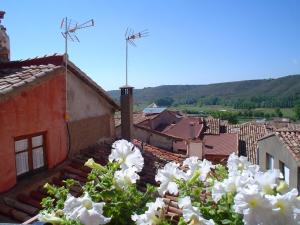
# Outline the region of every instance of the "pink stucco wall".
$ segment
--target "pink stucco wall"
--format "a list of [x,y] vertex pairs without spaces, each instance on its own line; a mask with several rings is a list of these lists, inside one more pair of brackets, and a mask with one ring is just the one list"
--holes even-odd
[[46,132],[46,163],[48,168],[51,168],[63,161],[67,155],[67,139],[66,135],[65,114],[66,101],[65,96],[65,77],[63,73],[48,76],[47,80],[43,80],[40,84],[34,85],[23,90],[5,100],[0,101],[0,157],[1,161],[0,166],[0,192],[6,191],[15,185],[17,181],[16,172],[15,159],[14,138],[25,135],[41,132]]

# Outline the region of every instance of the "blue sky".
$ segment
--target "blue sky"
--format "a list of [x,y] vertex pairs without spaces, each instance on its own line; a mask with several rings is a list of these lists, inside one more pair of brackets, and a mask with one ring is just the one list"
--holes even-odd
[[137,41],[137,47],[129,47],[129,84],[137,88],[156,86],[166,84],[203,84],[250,79],[273,78],[287,75],[300,73],[300,1],[284,0],[249,0],[245,1],[185,0],[118,0],[103,1],[99,0],[72,1],[68,0],[51,0],[46,1],[36,0],[1,0],[1,10],[7,11],[3,23],[6,27],[11,40],[11,59],[23,59],[48,54],[64,52],[64,42],[60,32],[60,23],[62,18],[66,16],[80,23],[91,18],[95,19],[95,27],[77,32],[81,43],[70,43],[69,50],[70,59],[100,85],[107,90],[117,89],[125,83],[125,44],[124,35],[126,28],[130,27],[137,31],[147,28],[151,36]]

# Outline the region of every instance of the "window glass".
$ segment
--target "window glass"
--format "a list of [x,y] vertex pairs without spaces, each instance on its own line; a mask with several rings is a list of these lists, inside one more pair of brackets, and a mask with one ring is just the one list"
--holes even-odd
[[32,155],[33,161],[32,159],[33,165],[33,169],[36,169],[40,168],[44,166],[44,162],[43,147],[38,147],[40,148],[33,149],[32,151]]
[[41,135],[33,137],[32,138],[32,147],[37,147],[43,145],[43,136]]
[[287,184],[289,184],[289,178],[290,172],[289,168],[285,165],[284,166],[284,179]]
[[274,169],[274,157],[271,155],[267,153],[266,154],[266,168],[267,170]]
[[28,152],[24,152],[16,154],[16,165],[17,175],[20,175],[25,173],[29,171],[28,156]]
[[21,140],[15,141],[15,152],[19,152],[24,151],[28,149],[28,139],[23,139]]

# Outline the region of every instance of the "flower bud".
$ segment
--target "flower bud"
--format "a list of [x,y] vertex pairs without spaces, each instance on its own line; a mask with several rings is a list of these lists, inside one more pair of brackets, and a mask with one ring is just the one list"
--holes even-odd
[[84,164],[84,165],[92,169],[99,169],[99,170],[103,169],[103,166],[97,163],[91,158]]
[[48,189],[52,186],[48,183],[45,183],[43,187],[43,188]]

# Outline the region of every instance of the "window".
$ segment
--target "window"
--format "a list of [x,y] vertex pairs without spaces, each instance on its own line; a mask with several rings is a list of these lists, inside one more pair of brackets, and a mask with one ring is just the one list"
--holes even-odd
[[289,184],[290,170],[283,162],[279,161],[279,168],[282,174],[283,174],[284,180],[287,184]]
[[15,139],[16,169],[17,176],[22,175],[34,170],[42,168],[45,166],[44,154],[45,148],[44,134],[39,134],[24,136]]
[[274,157],[271,155],[267,153],[266,154],[266,168],[267,170],[274,169]]

